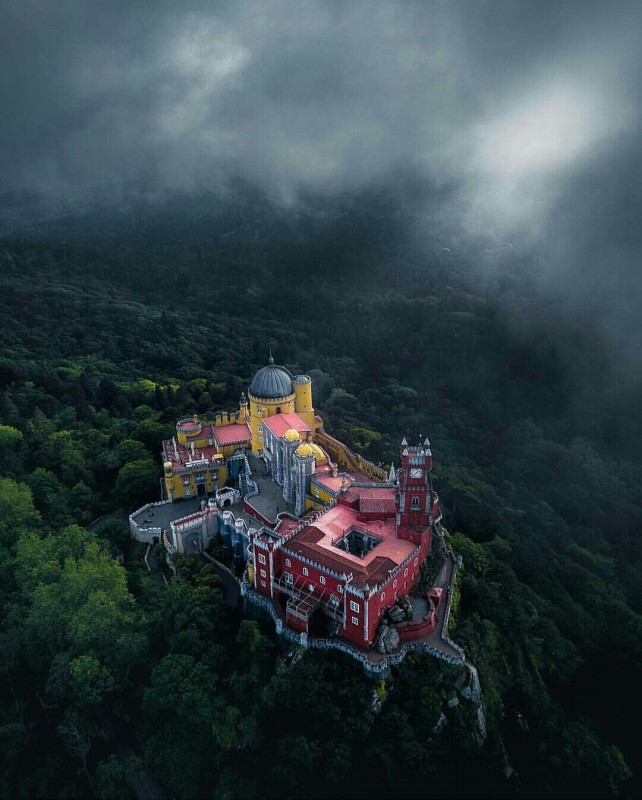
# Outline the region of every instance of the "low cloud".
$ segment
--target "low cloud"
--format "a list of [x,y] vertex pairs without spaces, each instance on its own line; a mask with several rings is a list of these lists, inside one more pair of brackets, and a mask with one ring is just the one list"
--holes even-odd
[[4,5],[0,38],[3,123],[0,127],[0,192],[18,186],[47,189],[142,177],[166,189],[216,189],[238,175],[285,202],[295,203],[301,189],[329,194],[361,189],[394,173],[415,174],[436,188],[448,186],[449,211],[464,233],[527,249],[548,281],[569,288],[581,273],[594,281],[607,270],[616,269],[624,293],[639,289],[639,169],[642,147],[639,137],[641,56],[637,36],[642,20],[642,8],[637,2],[441,2],[312,2],[308,0],[261,2],[104,2],[9,0]]

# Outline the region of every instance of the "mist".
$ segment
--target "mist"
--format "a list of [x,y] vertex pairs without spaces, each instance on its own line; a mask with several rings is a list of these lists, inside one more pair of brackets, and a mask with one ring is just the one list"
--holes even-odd
[[52,195],[140,179],[160,192],[219,192],[238,178],[257,187],[278,204],[295,207],[309,192],[331,198],[391,182],[411,192],[418,182],[429,189],[413,200],[413,237],[434,236],[436,225],[455,252],[459,241],[485,241],[485,252],[470,260],[505,269],[508,253],[518,253],[546,290],[552,290],[574,309],[596,316],[624,343],[636,351],[642,332],[636,301],[642,286],[639,266],[642,237],[639,221],[642,142],[639,137],[642,58],[638,43],[642,9],[636,2],[275,2],[95,3],[10,0],[2,5],[0,93],[3,112],[0,128],[0,201],[3,215],[17,214],[10,201],[16,190],[38,190]]

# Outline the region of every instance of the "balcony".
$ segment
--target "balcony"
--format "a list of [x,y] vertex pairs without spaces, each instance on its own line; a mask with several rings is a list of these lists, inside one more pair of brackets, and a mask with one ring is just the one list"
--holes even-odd
[[332,619],[342,624],[344,620],[344,604],[336,595],[326,595],[326,588],[319,594],[309,588],[308,581],[302,577],[293,583],[285,580],[284,572],[272,579],[274,587],[291,596],[287,604],[287,611],[298,617],[307,621],[317,607],[321,607],[322,611]]

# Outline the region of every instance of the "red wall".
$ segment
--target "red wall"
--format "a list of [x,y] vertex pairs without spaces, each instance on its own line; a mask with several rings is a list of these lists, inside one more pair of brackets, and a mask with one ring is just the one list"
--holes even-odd
[[268,519],[261,514],[254,508],[250,505],[248,501],[244,499],[243,504],[243,508],[246,513],[271,528],[274,526],[274,522]]
[[432,609],[423,619],[416,622],[412,622],[402,623],[396,626],[400,639],[403,641],[425,635],[433,631],[436,625],[436,613]]
[[[346,628],[340,632],[343,637],[361,647],[368,647],[372,641],[384,610],[395,603],[395,592],[398,597],[409,594],[412,589],[425,555],[422,551],[417,555],[418,565],[414,566],[414,559],[395,576],[391,576],[383,587],[365,599],[356,597],[348,592],[342,594],[338,592],[338,586],[343,585],[343,581],[325,573],[313,566],[300,561],[296,556],[288,554],[282,549],[274,550],[274,573],[280,576],[284,571],[292,574],[294,584],[299,579],[307,585],[312,584],[317,595],[325,588],[325,598],[332,594],[338,596],[341,604],[346,602]],[[365,614],[365,603],[368,603],[368,627],[367,642],[364,638]],[[350,607],[351,600],[359,604],[359,611],[355,612]],[[259,566],[255,550],[255,569]],[[352,617],[358,618],[358,624],[352,623]],[[320,580],[322,574],[325,578],[325,587]],[[305,567],[308,571],[308,575],[302,574]],[[286,566],[286,559],[290,560],[290,566]],[[301,630],[298,624],[291,627]],[[404,577],[404,572],[407,567],[408,575]],[[288,625],[294,618],[288,618]],[[392,587],[396,579],[397,587]],[[386,596],[381,599],[382,592]]]

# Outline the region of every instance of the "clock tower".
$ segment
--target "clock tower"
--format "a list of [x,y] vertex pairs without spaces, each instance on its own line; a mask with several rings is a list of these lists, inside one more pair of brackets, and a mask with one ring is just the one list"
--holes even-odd
[[430,547],[431,528],[439,516],[436,496],[432,489],[431,471],[432,467],[432,455],[429,439],[425,439],[422,445],[410,446],[405,437],[400,446],[401,466],[397,473],[398,479],[398,490],[396,498],[396,518],[397,536],[423,546],[428,554]]

